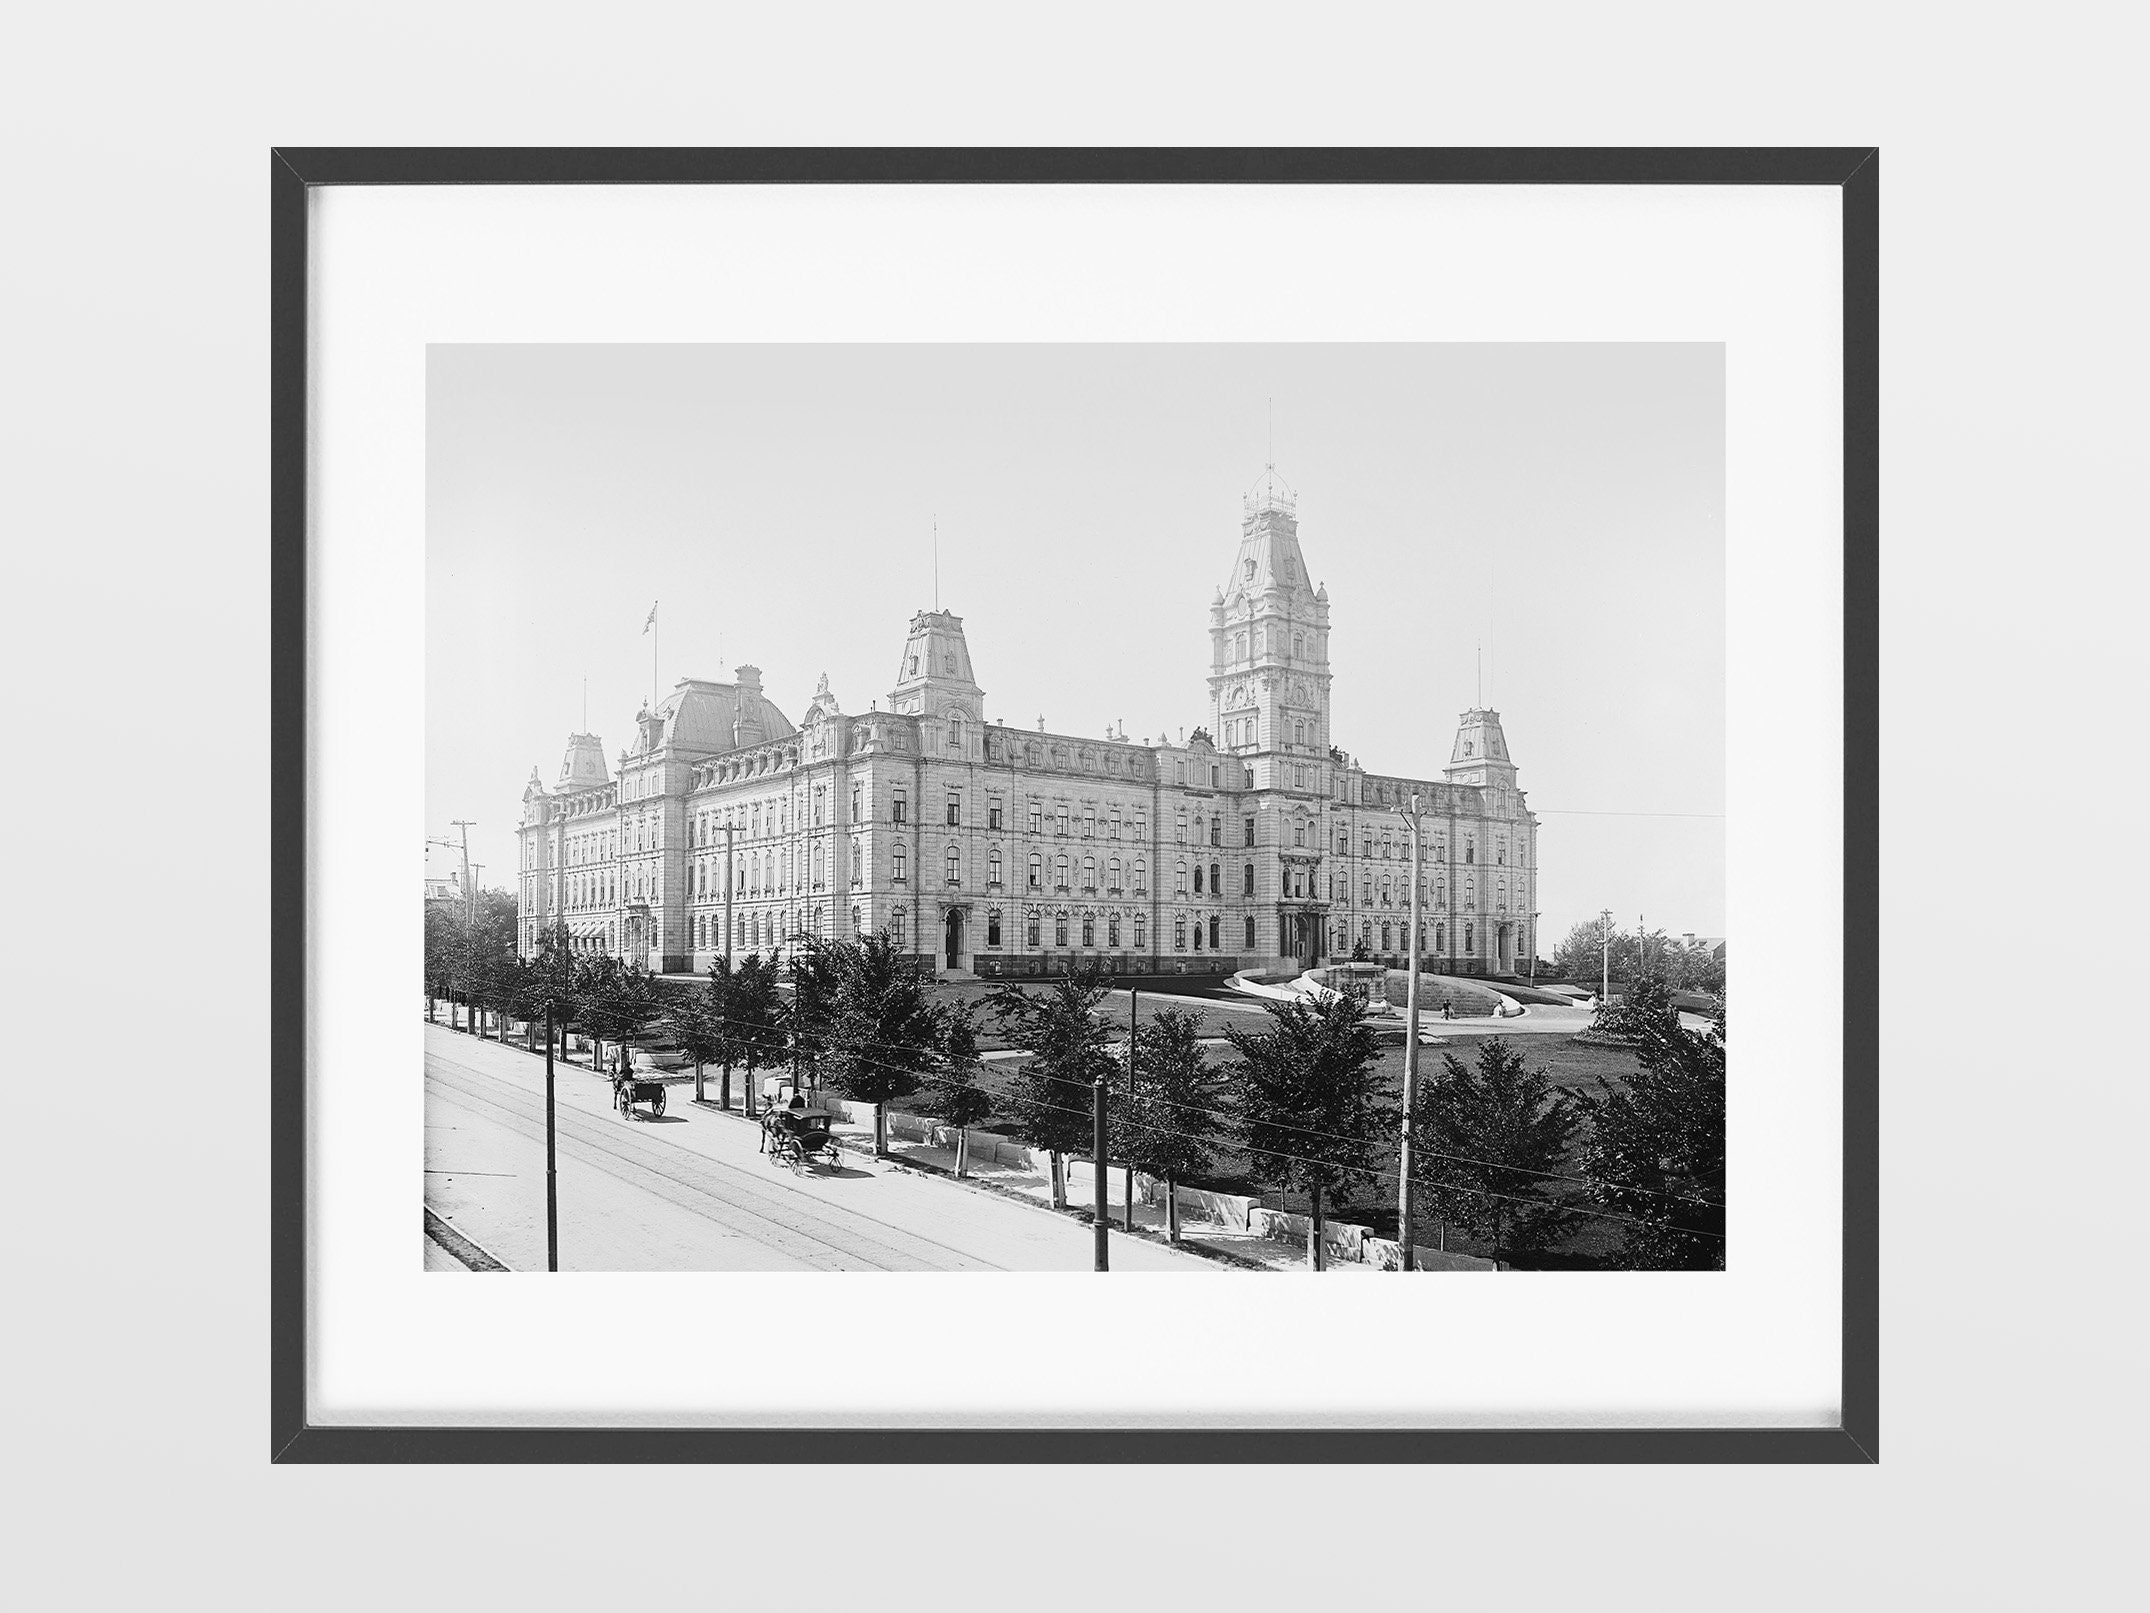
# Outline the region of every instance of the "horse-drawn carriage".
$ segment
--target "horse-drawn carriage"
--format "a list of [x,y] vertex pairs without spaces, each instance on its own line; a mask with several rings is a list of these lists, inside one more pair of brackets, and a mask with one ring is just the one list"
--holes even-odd
[[788,1164],[798,1170],[816,1162],[834,1166],[840,1163],[840,1146],[831,1129],[834,1117],[830,1110],[808,1102],[804,1094],[786,1083],[770,1095],[771,1101],[761,1118],[763,1136],[762,1148],[774,1164]]
[[630,1073],[617,1073],[613,1078],[615,1107],[629,1120],[636,1118],[635,1103],[648,1103],[651,1117],[661,1116],[666,1110],[666,1085],[663,1081],[637,1079]]

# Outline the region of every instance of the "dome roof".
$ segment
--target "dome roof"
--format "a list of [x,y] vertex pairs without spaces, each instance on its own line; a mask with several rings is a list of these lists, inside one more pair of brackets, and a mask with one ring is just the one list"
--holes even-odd
[[794,734],[797,728],[761,691],[759,669],[743,665],[734,684],[684,678],[658,708],[661,745],[688,754],[715,754]]

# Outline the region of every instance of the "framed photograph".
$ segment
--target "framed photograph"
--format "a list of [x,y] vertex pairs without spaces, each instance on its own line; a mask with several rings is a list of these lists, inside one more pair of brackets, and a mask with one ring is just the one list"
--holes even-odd
[[1878,1461],[1877,823],[1878,153],[1852,150],[279,150],[273,153],[273,1458],[277,1461]]

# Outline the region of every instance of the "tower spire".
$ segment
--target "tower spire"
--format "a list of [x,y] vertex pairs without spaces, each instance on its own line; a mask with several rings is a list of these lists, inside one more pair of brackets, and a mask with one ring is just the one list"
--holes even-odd
[[932,518],[933,574],[933,597],[935,610],[939,611],[938,578],[937,511]]

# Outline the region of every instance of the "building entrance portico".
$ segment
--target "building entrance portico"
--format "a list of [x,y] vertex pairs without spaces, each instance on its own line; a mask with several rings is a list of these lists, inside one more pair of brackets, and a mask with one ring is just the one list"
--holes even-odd
[[962,966],[964,934],[964,917],[961,908],[952,908],[945,914],[944,927],[944,965],[952,971]]

